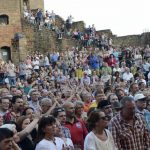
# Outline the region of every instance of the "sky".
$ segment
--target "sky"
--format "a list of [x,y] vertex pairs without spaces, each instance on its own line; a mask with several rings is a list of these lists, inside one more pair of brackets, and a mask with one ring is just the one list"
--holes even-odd
[[66,20],[69,15],[72,15],[74,19],[73,20],[74,22],[79,21],[84,21],[86,25],[86,27],[90,25],[94,24],[97,30],[111,29],[111,30],[115,35],[120,36],[131,35],[140,34],[144,32],[149,32],[150,30],[150,10],[149,8],[150,4],[150,0],[44,0],[45,8],[45,10],[49,10],[51,13],[52,9],[56,14],[60,16]]

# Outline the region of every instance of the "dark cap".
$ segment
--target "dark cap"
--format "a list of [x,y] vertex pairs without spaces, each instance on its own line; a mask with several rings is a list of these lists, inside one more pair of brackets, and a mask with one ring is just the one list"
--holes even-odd
[[111,105],[111,103],[107,100],[103,100],[99,102],[97,107],[98,109],[102,109],[106,107],[107,106]]

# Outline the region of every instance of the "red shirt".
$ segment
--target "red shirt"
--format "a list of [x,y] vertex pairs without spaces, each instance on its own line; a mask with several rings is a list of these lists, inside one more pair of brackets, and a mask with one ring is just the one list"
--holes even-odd
[[75,147],[75,145],[80,145],[81,149],[83,150],[84,148],[84,140],[86,136],[88,133],[87,129],[86,128],[86,127],[83,122],[77,119],[76,118],[73,124],[69,122],[66,122],[65,127],[66,127],[70,130],[71,136],[71,138]]
[[111,67],[115,66],[116,62],[116,59],[114,58],[110,58],[108,61],[108,65]]

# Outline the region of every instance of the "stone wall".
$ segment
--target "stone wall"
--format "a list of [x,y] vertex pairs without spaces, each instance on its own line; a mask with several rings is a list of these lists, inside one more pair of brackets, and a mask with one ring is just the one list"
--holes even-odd
[[113,37],[114,36],[111,30],[109,29],[105,29],[107,30],[99,30],[95,32],[99,35],[104,34],[108,37]]
[[29,0],[29,5],[31,10],[38,9],[39,8],[43,10],[44,10],[44,0]]
[[0,0],[0,15],[4,14],[9,16],[9,24],[7,25],[0,25],[0,47],[4,46],[8,46],[11,47],[11,40],[13,37],[15,33],[20,32],[21,32],[21,28],[20,13],[20,0]]
[[147,33],[143,33],[140,35],[131,35],[118,37],[114,37],[113,40],[113,44],[115,45],[126,46],[130,46],[128,45],[133,46],[145,46],[146,44],[150,44],[150,34],[149,32]]
[[61,51],[66,49],[66,47],[68,47],[70,48],[74,46],[78,46],[79,43],[75,40],[69,37],[63,37],[63,39],[57,39],[57,35],[56,35],[55,31],[52,31],[46,28],[41,29],[43,30],[38,30],[38,28],[37,27],[30,24],[24,20],[22,20],[22,22],[23,34],[25,35],[27,42],[27,46],[26,53],[29,54],[33,52],[34,51],[39,51],[43,53],[47,53],[45,52],[55,50]]

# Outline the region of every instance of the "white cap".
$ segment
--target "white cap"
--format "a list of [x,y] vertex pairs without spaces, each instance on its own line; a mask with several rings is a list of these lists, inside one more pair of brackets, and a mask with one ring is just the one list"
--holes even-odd
[[134,96],[134,100],[137,101],[141,99],[147,98],[145,96],[141,93],[142,94],[137,94]]

